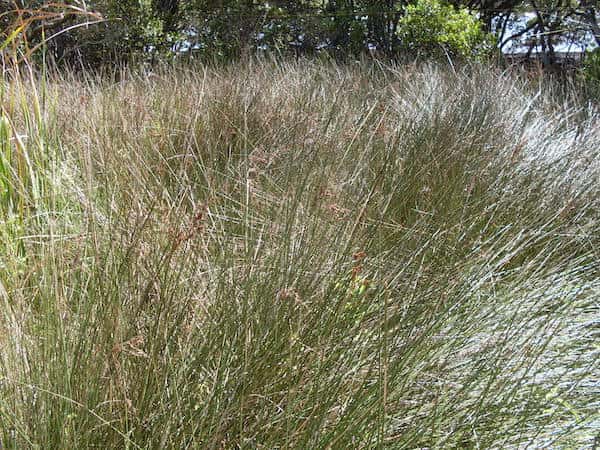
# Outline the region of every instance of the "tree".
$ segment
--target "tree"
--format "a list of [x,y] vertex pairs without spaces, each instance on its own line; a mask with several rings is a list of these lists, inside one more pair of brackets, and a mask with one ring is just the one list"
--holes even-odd
[[477,57],[490,51],[492,47],[492,42],[489,36],[484,33],[481,24],[476,17],[463,8],[457,9],[451,5],[440,0],[418,0],[413,4],[406,6],[405,15],[400,19],[398,32],[403,48],[414,53],[426,56],[433,56],[443,54],[447,56],[459,56],[468,58]]

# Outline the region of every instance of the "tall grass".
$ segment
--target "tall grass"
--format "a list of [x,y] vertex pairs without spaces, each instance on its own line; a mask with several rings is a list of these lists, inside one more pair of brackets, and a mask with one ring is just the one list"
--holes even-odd
[[0,227],[4,250],[0,273],[0,441],[5,448],[419,448],[579,448],[592,445],[598,425],[598,279],[600,117],[594,108],[563,103],[510,75],[473,67],[457,74],[438,67],[339,66],[304,61],[158,72],[147,76],[121,72],[117,81],[104,77],[63,75],[43,82],[18,78],[4,84],[1,129]]

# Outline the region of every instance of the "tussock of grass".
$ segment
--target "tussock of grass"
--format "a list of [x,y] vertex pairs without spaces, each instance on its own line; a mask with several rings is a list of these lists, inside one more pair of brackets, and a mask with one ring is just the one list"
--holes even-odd
[[3,161],[0,186],[11,186],[11,193],[0,192],[0,233],[4,255],[0,267],[0,440],[5,448],[440,448],[578,447],[591,444],[597,425],[597,364],[599,204],[598,188],[600,129],[597,112],[561,103],[508,75],[472,68],[457,74],[435,67],[330,66],[306,61],[293,64],[255,64],[138,76],[124,72],[118,81],[64,76],[44,83],[15,80],[2,85],[4,132],[0,132]]

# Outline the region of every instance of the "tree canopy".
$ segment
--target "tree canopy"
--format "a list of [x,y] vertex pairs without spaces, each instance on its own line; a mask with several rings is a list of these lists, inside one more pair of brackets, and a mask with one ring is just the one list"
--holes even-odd
[[[555,56],[555,46],[561,40],[576,39],[583,33],[590,35],[600,44],[600,34],[594,0],[269,0],[66,0],[62,3],[47,3],[40,0],[0,0],[0,42],[6,43],[18,34],[21,51],[45,44],[49,57],[59,63],[96,65],[117,60],[171,58],[177,55],[203,56],[225,58],[258,51],[299,54],[326,52],[339,56],[354,55],[367,51],[388,55],[446,53],[467,57],[476,56],[495,47],[491,43],[495,38],[501,48],[525,35],[530,37],[523,45],[542,51],[551,59]],[[533,17],[516,33],[509,25],[526,11]]]

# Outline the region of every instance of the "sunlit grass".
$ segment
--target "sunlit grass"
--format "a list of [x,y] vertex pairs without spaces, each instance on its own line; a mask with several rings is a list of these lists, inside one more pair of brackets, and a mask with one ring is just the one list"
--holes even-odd
[[0,234],[5,252],[0,265],[0,438],[5,448],[454,448],[579,447],[592,444],[598,423],[598,345],[598,155],[600,132],[596,110],[562,102],[509,75],[473,67],[457,74],[435,67],[336,66],[304,61],[284,65],[253,63],[222,68],[167,70],[144,76],[125,72],[114,78],[65,75],[43,82],[19,79],[4,83],[1,137]]

